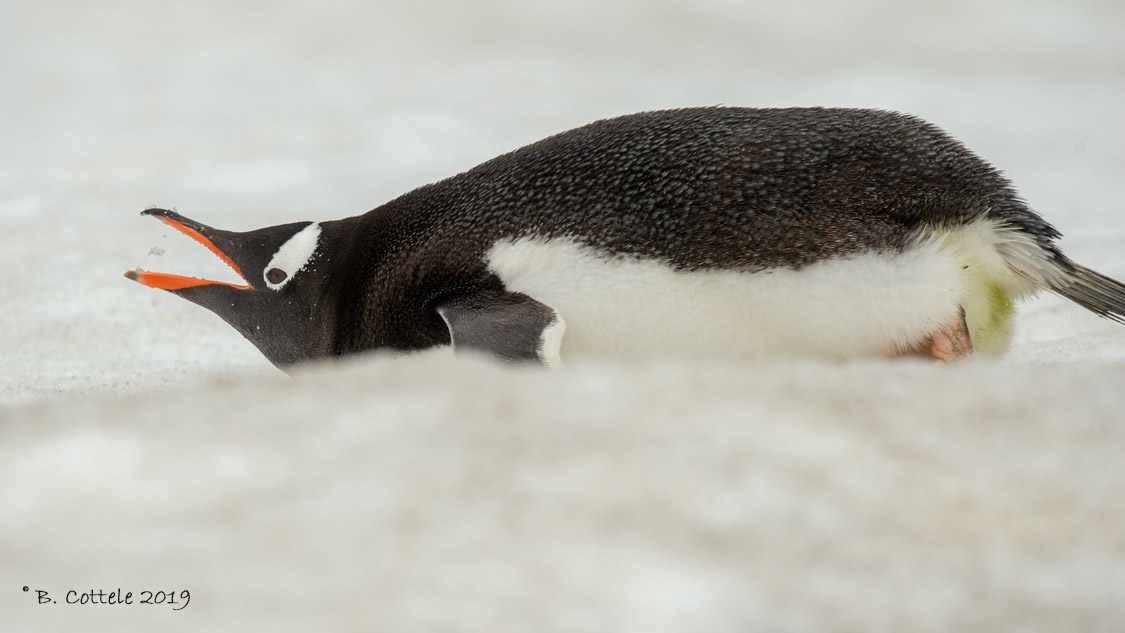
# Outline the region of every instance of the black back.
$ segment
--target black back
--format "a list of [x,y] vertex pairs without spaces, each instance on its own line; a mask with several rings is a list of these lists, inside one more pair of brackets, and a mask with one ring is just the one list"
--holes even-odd
[[410,243],[417,237],[486,249],[499,238],[535,235],[572,238],[610,252],[659,259],[682,269],[799,267],[824,258],[873,249],[902,249],[922,227],[955,226],[985,216],[1005,221],[1049,242],[1058,232],[1026,207],[999,172],[938,128],[911,116],[872,110],[701,108],[642,113],[601,121],[557,135],[499,157],[459,175],[413,191],[373,212],[382,226],[405,223],[424,230],[425,236],[401,236]]

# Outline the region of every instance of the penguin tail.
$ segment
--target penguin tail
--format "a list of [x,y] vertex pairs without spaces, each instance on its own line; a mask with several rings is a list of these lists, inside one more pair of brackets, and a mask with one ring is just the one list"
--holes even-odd
[[1098,315],[1125,325],[1125,285],[1115,280],[1083,266],[1068,261],[1070,268],[1065,275],[1051,276],[1047,283],[1048,289],[1076,303]]
[[1125,285],[1109,277],[1074,262],[1060,251],[1054,241],[1058,234],[1052,229],[1045,231],[1032,231],[1009,226],[1000,226],[994,236],[996,248],[1009,268],[1033,286],[1050,291],[1072,301],[1098,315],[1125,325]]

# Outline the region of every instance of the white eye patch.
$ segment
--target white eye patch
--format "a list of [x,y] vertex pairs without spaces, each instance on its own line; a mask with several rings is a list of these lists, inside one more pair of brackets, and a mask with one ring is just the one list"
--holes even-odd
[[263,271],[263,277],[267,286],[274,290],[279,290],[286,284],[300,271],[306,267],[316,250],[321,229],[319,223],[312,223],[294,235],[282,245],[273,256]]

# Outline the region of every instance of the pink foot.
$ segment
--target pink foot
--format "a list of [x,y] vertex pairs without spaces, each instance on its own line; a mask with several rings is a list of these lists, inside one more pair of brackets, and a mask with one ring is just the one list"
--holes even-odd
[[973,347],[965,319],[965,313],[962,307],[960,313],[955,322],[947,325],[934,332],[931,339],[931,355],[936,359],[938,364],[943,364],[964,358],[972,354]]

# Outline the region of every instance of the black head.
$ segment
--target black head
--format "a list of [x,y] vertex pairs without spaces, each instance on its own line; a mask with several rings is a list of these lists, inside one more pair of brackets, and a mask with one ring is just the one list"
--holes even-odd
[[166,290],[213,311],[245,336],[275,365],[282,366],[331,354],[336,305],[327,300],[331,277],[322,265],[322,224],[310,222],[299,222],[244,232],[226,231],[210,227],[165,209],[148,209],[141,214],[153,216],[204,245],[232,268],[246,282],[242,285],[140,270],[126,272],[125,276],[147,286]]

